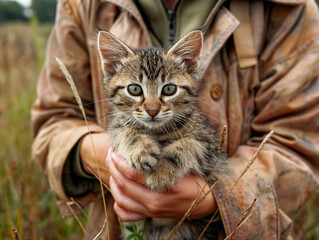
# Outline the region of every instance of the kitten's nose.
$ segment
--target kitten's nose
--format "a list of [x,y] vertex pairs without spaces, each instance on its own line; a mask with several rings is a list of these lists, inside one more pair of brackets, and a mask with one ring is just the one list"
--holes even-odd
[[146,110],[148,114],[152,117],[154,117],[158,114],[159,110],[160,109],[148,109]]

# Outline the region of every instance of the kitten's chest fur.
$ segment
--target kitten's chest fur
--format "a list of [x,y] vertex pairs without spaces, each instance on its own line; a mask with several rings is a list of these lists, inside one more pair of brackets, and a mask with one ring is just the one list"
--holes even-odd
[[[122,129],[119,134],[118,127],[118,123],[114,123],[110,130],[112,134],[116,149],[134,167],[145,173],[147,186],[152,189],[164,191],[171,187],[186,174],[193,173],[206,177],[208,176],[215,165],[216,161],[219,142],[216,137],[216,133],[196,109],[194,109],[191,115],[182,122],[177,123],[154,129],[140,128],[134,129],[134,125],[128,125]],[[170,232],[178,222],[178,219],[148,219],[146,230],[143,235],[144,239],[160,240],[166,239]],[[185,220],[172,239],[196,239],[204,228],[208,220],[200,219],[195,220]],[[203,235],[202,239],[216,239],[218,228],[212,227]],[[224,156],[222,155],[216,168],[216,173],[222,172],[223,166]],[[141,228],[145,227],[144,221],[133,223]],[[130,226],[132,223],[124,223],[124,226]],[[212,184],[215,178],[208,181]],[[126,235],[130,234],[126,231]]]
[[[224,156],[218,156],[218,149],[219,145],[218,134],[207,122],[199,112],[195,104],[198,92],[199,81],[197,73],[200,54],[203,42],[203,37],[200,31],[192,31],[167,50],[154,48],[144,49],[133,49],[126,45],[111,34],[106,32],[100,32],[98,38],[98,47],[101,59],[101,66],[105,77],[104,82],[107,95],[113,110],[113,117],[108,130],[111,136],[116,151],[134,168],[144,173],[147,187],[159,191],[167,191],[186,175],[192,173],[206,178],[214,167],[214,177],[208,180],[210,184],[214,182],[215,176],[224,172]],[[159,220],[151,219],[144,233],[144,239],[165,239],[175,225],[177,220]],[[197,239],[207,222],[204,218],[196,220],[186,220],[175,234],[173,239]],[[210,228],[201,239],[214,239],[215,234],[214,229]]]
[[[109,130],[111,134],[116,150],[135,168],[146,173],[147,185],[152,189],[164,191],[173,186],[183,176],[191,172],[207,178],[216,161],[219,143],[216,132],[213,130],[197,109],[193,108],[192,113],[187,118],[174,122],[170,122],[159,127],[152,129],[141,126],[137,127],[133,124],[128,124],[120,127],[120,122],[114,121]],[[165,175],[171,176],[165,179]]]

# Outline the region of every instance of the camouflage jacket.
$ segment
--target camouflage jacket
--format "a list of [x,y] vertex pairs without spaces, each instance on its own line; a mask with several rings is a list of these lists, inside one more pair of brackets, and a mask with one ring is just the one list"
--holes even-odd
[[[228,164],[232,174],[223,177],[212,191],[220,208],[220,213],[226,234],[230,234],[236,227],[244,211],[257,199],[256,204],[251,215],[237,230],[232,239],[284,239],[290,231],[292,224],[292,216],[314,193],[318,186],[319,148],[319,15],[317,6],[313,0],[277,0],[261,1],[231,0],[219,9],[212,21],[205,37],[200,67],[201,88],[198,105],[201,111],[208,116],[211,123],[219,131],[225,122],[228,127],[227,142]],[[132,47],[150,46],[151,42],[146,25],[136,6],[129,0],[60,0],[58,4],[56,23],[49,40],[46,61],[38,83],[37,96],[32,112],[33,129],[35,137],[33,145],[33,158],[41,167],[48,178],[51,189],[57,198],[58,204],[63,214],[72,216],[71,206],[75,213],[79,210],[75,204],[69,204],[70,200],[63,190],[61,177],[64,163],[71,149],[88,130],[71,90],[55,60],[56,55],[63,61],[73,77],[85,106],[85,110],[89,118],[92,132],[100,132],[105,131],[108,119],[102,119],[109,113],[109,107],[104,99],[102,77],[96,43],[98,28],[108,30]],[[89,193],[75,200],[82,206],[92,203],[88,233],[93,237],[102,227],[104,220],[102,201],[96,194]],[[273,129],[275,132],[252,165],[228,196],[228,193],[256,151],[265,135]],[[107,198],[109,224],[111,239],[116,239],[118,235],[117,219],[112,207],[113,201],[109,192]]]

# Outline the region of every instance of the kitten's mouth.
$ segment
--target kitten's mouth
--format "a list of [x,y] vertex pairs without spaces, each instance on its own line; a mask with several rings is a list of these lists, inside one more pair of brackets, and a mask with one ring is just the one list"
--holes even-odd
[[159,122],[161,120],[157,119],[159,118],[153,117],[149,119],[148,120],[148,121],[153,122]]
[[148,118],[144,120],[144,119],[142,120],[148,123],[158,123],[163,121],[158,118],[154,117],[151,118]]
[[141,119],[141,123],[142,121],[145,126],[146,124],[146,126],[151,128],[158,127],[164,124],[165,122],[164,120],[157,117],[152,117],[154,118],[149,117],[151,118],[147,118]]
[[153,116],[154,117],[144,114],[146,115],[135,114],[134,117],[138,122],[148,128],[156,128],[161,127],[167,123],[171,118],[167,114],[164,116],[160,114]]

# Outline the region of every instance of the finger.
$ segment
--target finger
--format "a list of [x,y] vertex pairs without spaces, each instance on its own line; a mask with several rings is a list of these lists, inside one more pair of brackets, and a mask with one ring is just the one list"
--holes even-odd
[[110,164],[110,171],[113,179],[117,187],[121,192],[124,195],[139,203],[143,208],[135,209],[134,210],[144,214],[150,217],[158,216],[164,212],[162,208],[163,204],[170,202],[171,199],[168,193],[163,193],[151,190],[142,185],[131,180],[127,178],[117,170],[114,164]]
[[124,222],[128,222],[135,221],[143,220],[147,218],[148,217],[142,214],[137,213],[128,211],[120,207],[115,203],[114,204],[114,210],[119,218]]
[[[117,185],[121,190],[124,193],[130,196],[140,195],[144,195],[142,193],[146,194],[150,192],[150,190],[141,184],[137,182],[134,180],[128,178],[125,173],[120,172],[118,168],[116,168],[116,163],[115,163],[118,159],[116,161],[116,159],[112,157],[111,160],[110,167],[110,171],[114,181],[115,181]],[[137,191],[137,194],[133,194],[134,191]],[[113,152],[112,156],[115,156]],[[134,199],[136,200],[140,199],[139,197],[138,199]]]
[[146,208],[139,203],[127,196],[119,189],[112,177],[110,179],[110,187],[112,194],[113,197],[118,206],[128,211],[144,214],[148,212],[147,211]]
[[110,147],[107,154],[105,161],[106,166],[107,168],[108,164],[111,160],[111,156],[113,152],[113,147]]
[[129,165],[127,161],[126,161],[120,156],[114,152],[111,155],[111,156],[116,167],[121,173],[131,180],[141,184],[145,184],[145,177],[143,173],[139,171],[136,170]]

